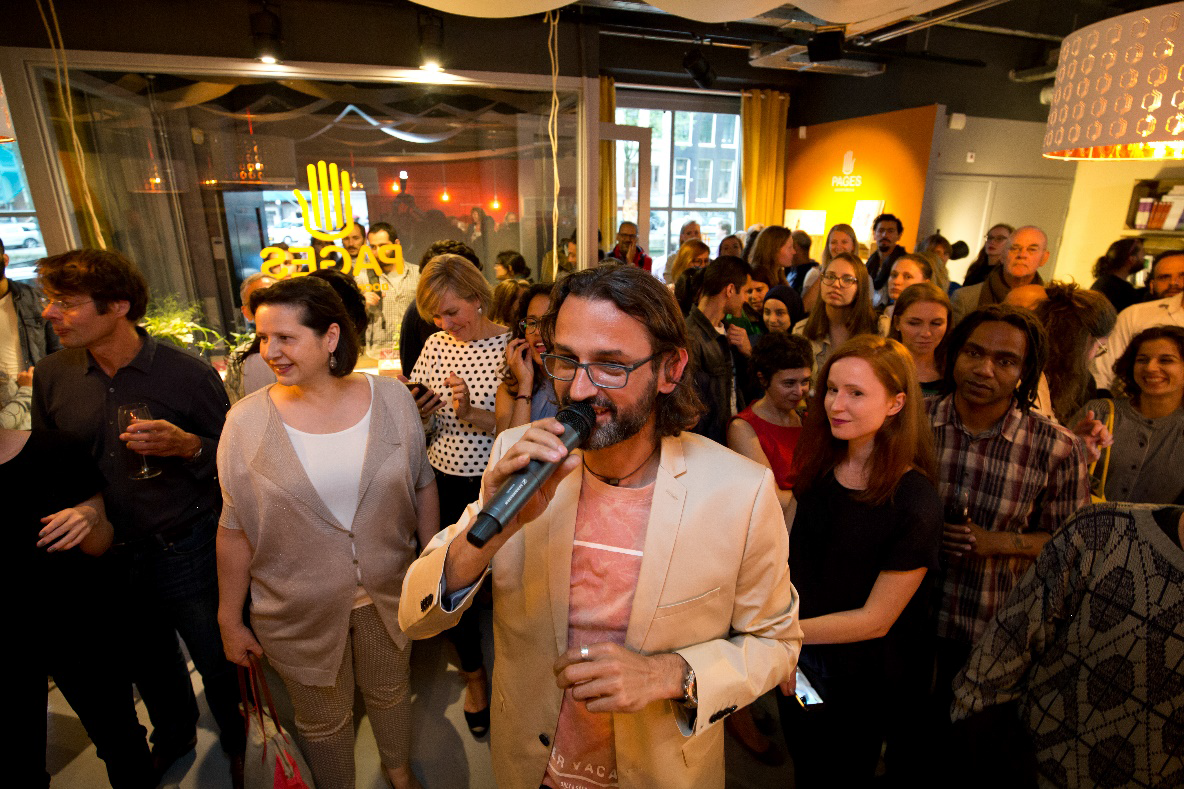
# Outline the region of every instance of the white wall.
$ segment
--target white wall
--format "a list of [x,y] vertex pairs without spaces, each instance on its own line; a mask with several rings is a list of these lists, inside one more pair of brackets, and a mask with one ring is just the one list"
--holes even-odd
[[[969,257],[949,263],[952,280],[959,281],[981,247],[987,228],[999,222],[1017,225],[1032,223],[1041,226],[1049,234],[1051,250],[1059,249],[1062,225],[1069,205],[1076,164],[1044,159],[1041,155],[1045,123],[974,117],[968,117],[962,130],[949,129],[947,120],[939,118],[919,231],[925,236],[937,229],[952,241],[964,240],[970,248]],[[1047,280],[1053,269],[1048,266],[1041,270]]]
[[[1184,165],[1161,162],[1079,161],[1065,226],[1064,239],[1055,263],[1056,279],[1073,280],[1087,287],[1093,280],[1092,267],[1097,258],[1104,254],[1109,244],[1122,237],[1133,185],[1139,179],[1172,178],[1184,179]],[[1175,246],[1184,245],[1184,239],[1177,238],[1181,243]]]

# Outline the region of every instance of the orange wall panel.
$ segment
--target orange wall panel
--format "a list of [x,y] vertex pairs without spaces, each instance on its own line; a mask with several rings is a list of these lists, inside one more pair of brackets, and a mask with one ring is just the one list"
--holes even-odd
[[[933,105],[806,127],[806,139],[801,139],[792,131],[788,147],[786,209],[826,210],[826,227],[840,223],[851,223],[857,200],[884,200],[884,211],[898,215],[905,227],[900,243],[910,250],[915,247],[938,106]],[[855,227],[860,236],[870,238],[870,228]],[[812,251],[816,259],[822,252],[817,243]]]

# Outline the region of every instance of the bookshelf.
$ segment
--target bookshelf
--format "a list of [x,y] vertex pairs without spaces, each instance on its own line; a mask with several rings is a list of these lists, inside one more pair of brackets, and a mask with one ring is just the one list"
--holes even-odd
[[1123,235],[1158,236],[1184,236],[1184,180],[1176,179],[1137,180],[1132,191]]

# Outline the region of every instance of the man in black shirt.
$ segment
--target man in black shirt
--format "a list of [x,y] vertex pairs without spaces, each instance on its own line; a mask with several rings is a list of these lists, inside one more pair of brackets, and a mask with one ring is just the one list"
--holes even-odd
[[876,247],[869,256],[866,262],[869,274],[873,278],[874,288],[880,291],[887,283],[891,268],[896,259],[907,251],[904,247],[899,245],[898,242],[903,232],[903,222],[893,214],[881,214],[873,221],[873,237]]
[[[126,652],[153,724],[153,758],[160,772],[195,746],[198,709],[176,636],[179,631],[202,677],[209,704],[221,730],[222,746],[239,766],[245,743],[234,670],[223,654],[217,621],[217,587],[214,544],[221,503],[215,460],[218,440],[229,405],[220,380],[209,364],[172,345],[157,342],[135,324],[148,304],[147,282],[133,264],[117,252],[78,250],[44,259],[37,268],[46,299],[43,315],[52,324],[65,349],[38,362],[34,378],[33,427],[57,429],[77,437],[88,447],[105,479],[104,496],[117,541],[114,550],[127,581],[123,612],[129,635]],[[135,403],[148,405],[152,418],[121,427],[118,420],[119,407]],[[148,479],[131,477],[145,459],[159,473]]]

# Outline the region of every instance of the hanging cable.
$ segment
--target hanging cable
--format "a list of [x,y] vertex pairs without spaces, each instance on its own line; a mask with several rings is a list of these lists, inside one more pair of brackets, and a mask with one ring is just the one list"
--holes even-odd
[[75,156],[75,160],[80,182],[79,190],[83,197],[85,212],[90,222],[97,243],[100,249],[108,249],[93,203],[93,198],[87,178],[85,159],[75,123],[72,95],[67,86],[68,68],[66,52],[53,0],[46,0],[53,23],[52,30],[41,1],[36,0],[39,12],[50,41],[51,53],[53,57],[59,102],[65,115]]
[[553,280],[558,279],[559,240],[557,236],[558,230],[558,198],[560,186],[560,179],[558,161],[558,123],[559,101],[557,90],[558,68],[558,26],[559,14],[558,10],[546,11],[544,20],[549,26],[547,43],[551,69],[551,103],[547,127],[552,159],[553,189],[552,210],[552,246],[554,270],[551,275]]

